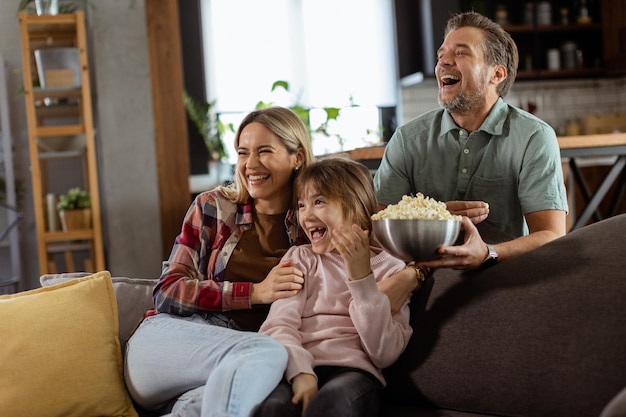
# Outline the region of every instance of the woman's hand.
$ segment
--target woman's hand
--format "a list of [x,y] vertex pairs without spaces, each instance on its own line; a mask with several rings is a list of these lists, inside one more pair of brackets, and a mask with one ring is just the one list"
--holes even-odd
[[293,393],[292,402],[294,404],[302,403],[302,411],[304,411],[318,391],[317,379],[314,375],[306,373],[301,373],[292,378],[292,389]]
[[270,304],[278,299],[290,297],[297,294],[302,288],[304,280],[302,271],[292,266],[293,260],[286,260],[281,262],[271,270],[267,276],[262,282],[252,284],[251,297],[251,304]]
[[341,226],[333,231],[332,242],[334,246],[343,258],[347,274],[350,280],[359,280],[371,274],[369,239],[369,232],[361,229],[358,225],[353,224],[350,229]]
[[446,201],[446,207],[451,214],[469,217],[474,225],[484,221],[488,217],[489,211],[489,204],[481,201]]

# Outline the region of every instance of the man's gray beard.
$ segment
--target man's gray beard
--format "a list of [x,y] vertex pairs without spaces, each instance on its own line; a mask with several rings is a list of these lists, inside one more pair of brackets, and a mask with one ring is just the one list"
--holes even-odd
[[438,95],[438,101],[441,106],[448,111],[452,113],[461,114],[468,114],[472,112],[476,106],[481,102],[482,98],[482,87],[480,91],[476,91],[472,93],[461,92],[451,100],[445,104],[441,99],[441,94]]
[[485,68],[480,75],[482,75],[480,83],[474,91],[460,91],[449,103],[442,103],[440,91],[438,94],[438,101],[441,106],[449,112],[461,115],[467,115],[471,113],[480,106],[483,98],[483,94],[487,87],[487,69]]

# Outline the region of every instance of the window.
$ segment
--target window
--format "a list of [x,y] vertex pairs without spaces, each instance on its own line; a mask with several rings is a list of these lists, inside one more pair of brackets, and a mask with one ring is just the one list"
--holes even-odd
[[[202,1],[202,15],[208,100],[214,100],[222,121],[236,125],[260,100],[284,106],[299,104],[312,108],[311,123],[313,128],[323,120],[323,107],[342,107],[339,120],[329,125],[330,137],[319,134],[313,136],[314,153],[321,154],[379,143],[382,135],[379,118],[379,107],[393,107],[397,104],[396,66],[392,3],[387,0],[214,0]],[[278,80],[289,81],[290,91],[271,91],[272,84]]]

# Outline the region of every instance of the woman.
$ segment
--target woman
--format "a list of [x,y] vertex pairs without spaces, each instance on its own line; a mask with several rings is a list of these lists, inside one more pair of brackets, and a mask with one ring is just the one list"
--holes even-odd
[[299,170],[314,161],[307,129],[295,113],[286,108],[274,107],[252,112],[244,118],[234,139],[238,154],[235,183],[230,186],[217,188],[199,195],[188,210],[168,261],[164,262],[162,274],[154,292],[155,311],[150,312],[128,342],[125,366],[126,383],[134,400],[145,409],[182,416],[247,416],[279,384],[288,359],[284,348],[272,338],[256,333],[273,301],[297,294],[303,283],[303,274],[288,262],[279,262],[289,247],[306,241],[291,211],[293,182]]

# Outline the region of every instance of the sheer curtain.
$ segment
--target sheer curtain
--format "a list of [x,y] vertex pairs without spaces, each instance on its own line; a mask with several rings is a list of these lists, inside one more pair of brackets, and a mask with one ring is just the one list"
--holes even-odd
[[[214,100],[221,119],[236,126],[244,115],[251,110],[261,101],[287,106],[298,104],[312,108],[311,121],[313,127],[323,119],[321,107],[342,107],[339,121],[330,125],[331,136],[315,135],[313,141],[315,154],[320,154],[364,146],[379,142],[381,135],[378,107],[392,107],[396,105],[398,95],[392,0],[202,0],[202,15],[208,100]],[[279,90],[271,92],[271,85],[278,80],[289,81],[289,91]]]

